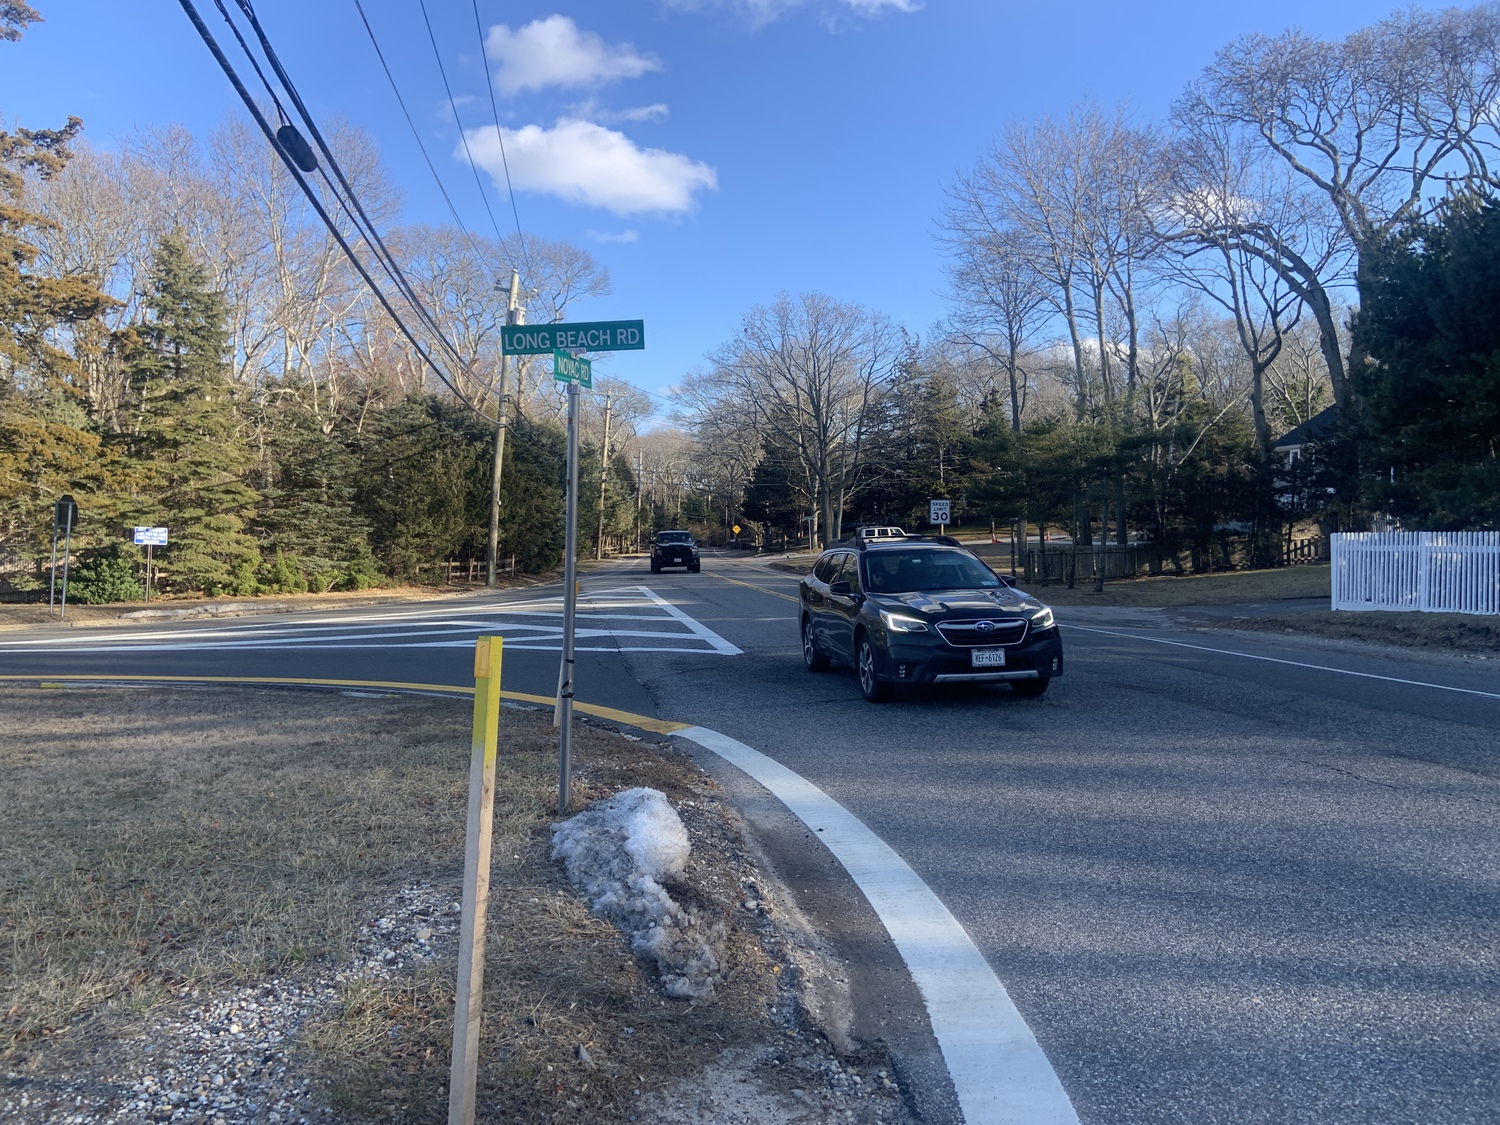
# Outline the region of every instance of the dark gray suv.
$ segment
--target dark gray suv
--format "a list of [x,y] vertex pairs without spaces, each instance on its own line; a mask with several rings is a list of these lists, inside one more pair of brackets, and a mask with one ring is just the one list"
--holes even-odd
[[854,665],[864,699],[874,703],[886,698],[892,685],[964,682],[1005,682],[1019,695],[1040,696],[1063,670],[1063,652],[1052,610],[946,537],[858,538],[827,550],[800,584],[800,620],[804,660],[809,672],[824,672],[835,659]]
[[660,573],[664,567],[682,566],[692,573],[699,573],[701,564],[700,557],[691,533],[679,530],[660,531],[654,538],[650,564],[652,573]]

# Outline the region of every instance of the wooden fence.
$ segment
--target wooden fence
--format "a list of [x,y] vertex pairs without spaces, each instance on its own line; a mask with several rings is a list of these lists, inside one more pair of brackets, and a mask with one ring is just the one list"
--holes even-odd
[[1332,609],[1337,610],[1362,610],[1444,612],[1500,616],[1500,532],[1376,532],[1336,534],[1332,538]]

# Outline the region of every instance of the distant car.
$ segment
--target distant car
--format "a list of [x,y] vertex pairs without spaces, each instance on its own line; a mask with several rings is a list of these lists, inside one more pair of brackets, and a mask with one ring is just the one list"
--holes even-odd
[[700,557],[691,533],[678,530],[658,532],[653,541],[651,559],[651,573],[660,573],[664,567],[683,566],[691,573],[699,573],[701,564]]
[[825,552],[800,584],[800,624],[805,665],[810,672],[824,672],[835,659],[853,664],[864,699],[875,703],[887,697],[892,685],[967,682],[1005,682],[1019,695],[1040,696],[1063,670],[1063,650],[1052,610],[946,536],[858,536]]

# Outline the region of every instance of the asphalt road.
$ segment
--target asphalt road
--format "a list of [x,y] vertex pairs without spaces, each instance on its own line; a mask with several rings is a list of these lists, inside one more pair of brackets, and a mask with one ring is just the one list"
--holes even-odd
[[[1069,671],[1042,700],[1022,700],[1000,687],[935,690],[876,707],[863,703],[848,669],[810,676],[801,666],[795,622],[795,577],[744,561],[706,558],[703,573],[650,575],[642,562],[588,576],[577,690],[585,701],[712,727],[767,753],[823,788],[901,853],[968,930],[1032,1027],[1084,1122],[1472,1123],[1500,1120],[1500,668],[1414,657],[1391,659],[1278,637],[1178,630],[1152,614],[1062,609]],[[474,635],[504,632],[506,687],[548,696],[556,686],[556,589],[531,595],[225,621],[0,635],[0,672],[306,676],[467,683]]]

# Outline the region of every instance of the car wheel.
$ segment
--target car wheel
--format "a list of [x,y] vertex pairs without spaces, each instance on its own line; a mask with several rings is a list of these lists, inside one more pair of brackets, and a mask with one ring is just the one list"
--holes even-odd
[[1018,680],[1011,682],[1011,688],[1015,694],[1025,697],[1039,697],[1046,693],[1050,682],[1050,677],[1036,679]]
[[694,563],[690,565],[689,569],[691,573],[700,573],[701,567],[701,563]]
[[651,573],[656,574],[661,573],[661,568],[658,562],[653,560],[650,565]]
[[878,653],[868,636],[861,638],[858,651],[857,668],[859,682],[862,695],[867,702],[875,703],[884,701],[888,696],[888,685],[880,681],[877,673],[878,663]]
[[813,638],[811,621],[804,621],[802,632],[804,663],[809,672],[818,673],[826,672],[830,665],[829,657],[818,649]]

